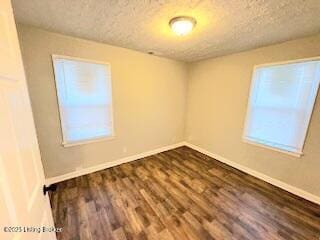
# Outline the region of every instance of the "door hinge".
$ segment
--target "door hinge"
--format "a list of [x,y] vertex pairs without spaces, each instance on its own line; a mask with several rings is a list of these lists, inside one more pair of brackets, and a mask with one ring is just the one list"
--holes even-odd
[[43,186],[43,193],[45,196],[48,191],[52,191],[52,192],[56,191],[57,187],[57,185],[56,184],[52,184],[48,186],[44,185]]

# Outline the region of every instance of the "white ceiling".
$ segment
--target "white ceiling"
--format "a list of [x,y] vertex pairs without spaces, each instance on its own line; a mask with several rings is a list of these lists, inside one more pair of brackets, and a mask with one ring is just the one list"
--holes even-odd
[[[320,0],[201,0],[115,0],[13,0],[14,11],[18,22],[77,37],[93,40],[144,52],[153,51],[157,55],[189,62],[228,54],[310,35],[320,33]],[[197,21],[197,25],[191,35],[184,37],[175,36],[170,30],[168,23],[171,18],[180,15],[193,16]]]

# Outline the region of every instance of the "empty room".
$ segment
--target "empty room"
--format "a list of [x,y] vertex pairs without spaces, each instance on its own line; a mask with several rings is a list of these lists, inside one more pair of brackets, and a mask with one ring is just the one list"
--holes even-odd
[[51,0],[0,0],[0,240],[320,240],[320,0]]

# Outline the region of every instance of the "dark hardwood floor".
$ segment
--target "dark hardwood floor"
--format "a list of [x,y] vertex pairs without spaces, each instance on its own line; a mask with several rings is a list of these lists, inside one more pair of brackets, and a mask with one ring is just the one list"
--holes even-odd
[[237,239],[251,239],[320,240],[320,206],[307,201],[221,163],[207,156],[186,147],[182,147],[136,161],[59,183],[57,191],[50,195],[56,227],[63,227],[63,231],[57,235],[58,239],[79,240],[154,239],[173,240],[214,239],[218,240]]

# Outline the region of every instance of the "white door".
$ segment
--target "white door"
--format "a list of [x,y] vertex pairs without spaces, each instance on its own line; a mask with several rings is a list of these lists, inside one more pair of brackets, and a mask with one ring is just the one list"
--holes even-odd
[[37,240],[39,239],[52,240],[56,239],[54,232],[43,232],[43,227],[53,227],[53,223],[48,195],[44,196],[42,189],[44,182],[44,175],[40,157],[33,119],[22,62],[14,19],[10,0],[0,0],[0,229],[0,240]]

